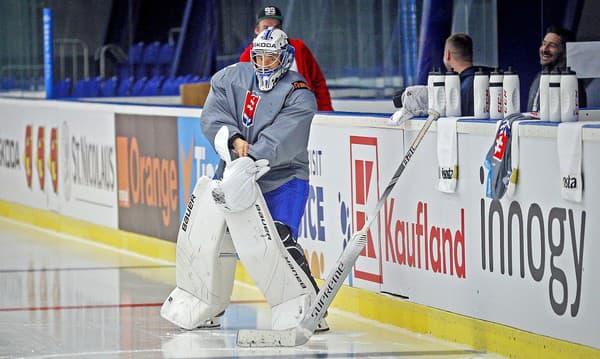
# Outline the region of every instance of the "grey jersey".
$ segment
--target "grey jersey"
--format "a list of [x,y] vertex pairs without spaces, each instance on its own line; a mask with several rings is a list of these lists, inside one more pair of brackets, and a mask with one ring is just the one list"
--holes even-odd
[[254,69],[251,63],[237,63],[219,71],[211,78],[211,88],[201,115],[202,132],[213,145],[216,132],[224,125],[229,128],[230,136],[240,134],[250,143],[248,154],[256,159],[268,159],[271,170],[258,181],[263,192],[272,191],[293,178],[308,180],[308,158],[307,147],[312,119],[316,111],[316,102],[313,92],[306,86],[304,78],[295,71],[289,71],[275,86],[271,91],[263,92],[256,86]]

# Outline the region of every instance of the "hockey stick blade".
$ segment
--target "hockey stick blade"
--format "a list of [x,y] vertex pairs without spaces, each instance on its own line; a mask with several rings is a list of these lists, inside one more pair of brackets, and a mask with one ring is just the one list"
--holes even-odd
[[354,234],[332,269],[307,314],[300,323],[298,327],[285,330],[239,330],[237,337],[237,345],[244,347],[290,347],[305,344],[311,337],[352,268],[366,243],[368,230],[412,157],[421,141],[432,123],[440,117],[436,111],[429,111],[429,116],[417,135],[413,140],[402,161],[377,203],[375,209],[369,215],[366,222],[360,230]]

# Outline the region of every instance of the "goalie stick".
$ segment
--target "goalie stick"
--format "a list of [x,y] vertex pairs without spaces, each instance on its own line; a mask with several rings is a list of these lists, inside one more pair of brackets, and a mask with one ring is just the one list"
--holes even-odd
[[430,110],[428,118],[412,142],[402,161],[379,199],[373,212],[367,217],[367,221],[360,230],[353,235],[350,241],[338,259],[319,292],[314,303],[310,307],[308,312],[298,327],[285,330],[249,330],[245,329],[239,330],[237,337],[237,346],[248,347],[289,347],[301,345],[308,341],[333,300],[356,261],[366,243],[368,230],[409,162],[430,126],[440,116],[437,112]]

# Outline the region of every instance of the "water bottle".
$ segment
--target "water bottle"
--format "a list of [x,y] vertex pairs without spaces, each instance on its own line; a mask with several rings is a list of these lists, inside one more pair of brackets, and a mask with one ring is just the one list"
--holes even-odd
[[445,111],[447,117],[456,116],[461,116],[461,105],[460,82],[459,74],[451,69],[445,75],[445,91],[446,107]]
[[442,116],[445,116],[445,77],[440,68],[436,68],[431,72],[429,73],[428,82],[428,94],[429,108],[437,112]]
[[474,117],[481,119],[489,119],[490,116],[489,111],[489,78],[487,74],[479,67],[479,71],[476,72],[474,78],[474,91],[473,89],[474,97]]
[[503,77],[503,105],[504,117],[516,113],[520,113],[520,87],[518,74],[509,66]]
[[538,106],[539,106],[537,110],[541,121],[549,121],[549,90],[550,72],[548,68],[544,67],[543,71],[541,72],[539,86],[539,97]]
[[433,109],[434,99],[434,86],[433,88],[434,76],[436,72],[434,67],[431,72],[429,72],[427,80],[428,98],[428,109]]
[[549,109],[548,116],[549,121],[554,122],[561,122],[561,107],[560,84],[561,75],[560,70],[556,69],[551,72],[549,79],[548,104]]
[[570,122],[577,121],[579,112],[578,105],[578,84],[576,72],[567,67],[565,71],[562,72],[560,80],[560,93],[561,103],[560,107],[561,113],[561,122]]
[[498,120],[503,119],[503,74],[501,69],[496,68],[490,75],[489,84],[490,108],[489,114],[491,120]]

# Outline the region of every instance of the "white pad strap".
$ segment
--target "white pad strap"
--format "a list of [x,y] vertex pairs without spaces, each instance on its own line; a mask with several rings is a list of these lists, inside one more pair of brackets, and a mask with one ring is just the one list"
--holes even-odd
[[188,203],[178,234],[176,256],[176,278],[177,286],[161,307],[161,314],[164,318],[185,329],[194,329],[223,311],[229,305],[233,285],[237,258],[230,235],[226,231],[226,226],[223,214],[214,203],[211,192],[211,180],[207,177],[200,177]]

